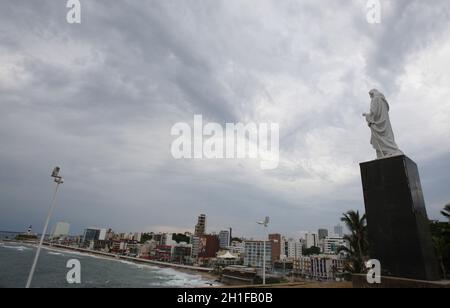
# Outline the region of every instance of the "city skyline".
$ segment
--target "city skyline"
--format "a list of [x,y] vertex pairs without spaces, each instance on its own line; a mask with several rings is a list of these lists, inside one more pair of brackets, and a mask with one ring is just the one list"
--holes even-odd
[[[139,230],[118,230],[113,227],[115,226],[104,226],[94,225],[82,227],[79,231],[72,231],[70,223],[65,221],[63,222],[59,221],[51,224],[51,231],[46,233],[51,236],[58,232],[55,231],[60,224],[68,225],[66,229],[71,231],[66,234],[69,236],[82,236],[85,231],[89,229],[102,230],[110,230],[117,234],[134,234],[138,233],[143,234],[157,233],[166,234],[183,234],[187,233],[195,235],[196,224],[193,228],[180,231],[181,229],[174,231],[169,230],[165,231],[149,230],[145,231]],[[283,238],[299,240],[304,239],[306,234],[311,233],[319,235],[321,230],[328,230],[327,236],[338,235],[330,230],[339,226],[343,228],[345,235],[347,228],[341,224],[339,224],[329,228],[321,227],[314,230],[301,230],[294,234],[289,234],[268,228],[268,234],[280,234]],[[244,234],[233,232],[232,237],[233,238],[252,240],[263,240],[264,234],[260,234],[255,237]],[[232,228],[214,228],[210,230],[205,229],[204,234],[213,234],[220,237],[222,232],[230,233]],[[29,232],[40,234],[39,230],[35,230],[33,226],[31,225],[25,229]],[[24,233],[25,230],[4,230],[0,229],[0,232]],[[205,213],[206,219],[209,217]]]
[[[450,200],[448,187],[450,164],[450,78],[449,65],[450,3],[445,0],[430,3],[417,0],[384,1],[381,24],[369,24],[366,19],[366,1],[331,1],[327,5],[314,1],[259,1],[257,8],[251,1],[205,1],[180,3],[176,1],[122,1],[112,5],[105,0],[83,2],[81,24],[67,24],[67,5],[50,0],[32,1],[17,0],[0,2],[0,91],[1,95],[0,110],[0,229],[20,231],[31,225],[37,233],[42,229],[54,186],[49,176],[53,167],[60,166],[66,181],[59,190],[52,222],[69,221],[74,233],[91,226],[113,226],[118,230],[181,232],[192,229],[198,213],[208,214],[208,225],[219,230],[231,227],[237,233],[256,238],[263,233],[255,221],[271,216],[270,231],[289,234],[326,227],[331,231],[345,212],[352,210],[364,211],[359,163],[376,158],[369,143],[370,133],[361,115],[370,106],[368,91],[376,86],[385,94],[391,105],[391,117],[398,146],[418,164],[429,218],[442,220],[439,212]],[[280,163],[276,170],[260,170],[258,162],[249,159],[211,160],[175,160],[170,153],[172,125],[179,122],[191,123],[195,114],[202,115],[205,123],[280,123]]]

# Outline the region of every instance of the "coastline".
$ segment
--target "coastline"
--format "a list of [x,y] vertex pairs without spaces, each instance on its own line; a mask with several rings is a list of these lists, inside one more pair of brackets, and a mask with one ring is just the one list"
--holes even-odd
[[[46,250],[57,253],[77,254],[94,258],[125,263],[132,263],[136,265],[139,265],[161,269],[171,269],[176,272],[196,276],[201,278],[202,282],[196,285],[184,286],[178,286],[181,288],[230,288],[234,289],[238,288],[243,289],[254,288],[258,289],[263,288],[352,288],[352,282],[335,282],[333,281],[319,282],[311,280],[303,280],[292,282],[287,282],[263,285],[229,284],[218,281],[219,276],[213,273],[211,270],[207,269],[200,271],[190,268],[183,268],[175,267],[172,265],[179,266],[176,264],[167,264],[173,266],[167,266],[161,265],[166,263],[160,262],[161,264],[153,264],[153,261],[148,260],[110,254],[97,251],[86,250],[68,246],[54,245],[48,245],[48,243],[42,247]],[[36,248],[38,243],[25,241],[0,240],[0,246],[11,244],[32,247]]]
[[[192,267],[169,263],[131,257],[118,255],[74,247],[59,245],[52,245],[48,243],[44,243],[42,248],[49,251],[60,253],[77,253],[95,258],[96,258],[114,261],[125,261],[140,265],[153,266],[161,269],[165,268],[169,268],[181,273],[201,276],[203,280],[211,281],[207,283],[206,282],[204,287],[221,287],[225,284],[218,282],[219,276],[212,273],[212,269]],[[0,244],[17,244],[27,246],[37,247],[38,243],[34,242],[11,240],[0,240]]]

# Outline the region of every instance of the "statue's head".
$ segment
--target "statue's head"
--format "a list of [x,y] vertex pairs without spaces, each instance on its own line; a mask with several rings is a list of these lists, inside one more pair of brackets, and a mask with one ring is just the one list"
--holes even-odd
[[389,108],[389,104],[383,93],[382,93],[376,89],[373,89],[369,91],[369,95],[372,100],[372,102],[375,98],[380,99],[386,103],[388,106],[388,110]]
[[376,89],[373,89],[369,91],[369,95],[372,100],[373,98],[378,96],[383,98],[384,100],[384,95]]

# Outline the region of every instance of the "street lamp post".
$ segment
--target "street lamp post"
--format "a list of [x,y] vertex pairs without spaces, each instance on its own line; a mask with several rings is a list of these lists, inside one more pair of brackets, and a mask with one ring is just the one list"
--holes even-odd
[[[267,284],[266,283],[266,239],[264,239],[263,244],[263,285]],[[257,222],[257,224],[262,225],[265,229],[266,232],[265,232],[264,236],[266,236],[268,224],[269,224],[270,218],[267,216],[264,221],[261,221]]]
[[54,182],[57,184],[53,195],[51,206],[48,213],[43,231],[40,240],[35,257],[33,263],[31,270],[29,274],[26,286],[26,288],[30,288],[31,284],[34,274],[39,257],[41,249],[43,244],[50,220],[51,216],[56,204],[56,197],[59,186],[59,185],[64,183],[64,182],[63,178],[59,175],[60,169],[60,167],[55,167],[52,173],[51,177],[55,178],[54,179]]

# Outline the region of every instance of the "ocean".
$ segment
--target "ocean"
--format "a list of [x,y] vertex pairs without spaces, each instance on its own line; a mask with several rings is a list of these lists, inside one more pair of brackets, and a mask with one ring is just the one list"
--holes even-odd
[[[76,252],[50,250],[43,247],[32,284],[32,288],[161,288],[165,287],[176,288],[204,287],[219,284],[213,280],[200,275],[182,272],[169,268],[162,268],[150,265],[137,264],[130,262],[105,258]],[[24,288],[36,250],[33,246],[6,242],[0,242],[0,288]],[[65,277],[71,268],[66,268],[67,260],[76,259],[81,263],[81,284],[69,284]]]

